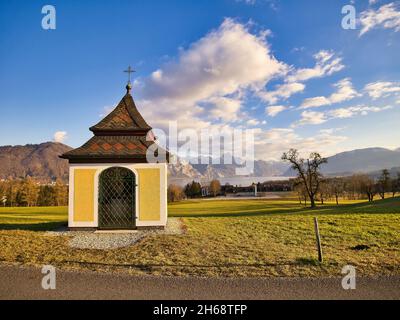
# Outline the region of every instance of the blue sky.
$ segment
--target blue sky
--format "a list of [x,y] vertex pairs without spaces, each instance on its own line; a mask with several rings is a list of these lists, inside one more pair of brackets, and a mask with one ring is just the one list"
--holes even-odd
[[[167,1],[111,1],[97,0],[75,1],[10,1],[0,0],[0,145],[38,143],[55,139],[75,147],[85,142],[91,135],[88,128],[100,120],[125,94],[126,75],[122,72],[130,64],[136,69],[133,95],[141,112],[153,127],[165,128],[167,120],[177,120],[181,128],[253,128],[257,132],[257,158],[276,158],[289,147],[297,147],[305,151],[319,151],[326,155],[350,149],[379,146],[393,148],[400,147],[400,31],[400,3],[395,1],[363,0],[351,1],[358,18],[356,31],[342,29],[342,7],[350,1],[275,0]],[[41,28],[42,7],[47,4],[55,5],[57,22],[55,31]]]

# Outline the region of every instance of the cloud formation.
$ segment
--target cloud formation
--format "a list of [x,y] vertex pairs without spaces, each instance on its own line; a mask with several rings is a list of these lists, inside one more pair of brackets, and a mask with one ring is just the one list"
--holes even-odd
[[347,107],[343,108],[339,108],[322,112],[309,111],[307,110],[302,112],[299,120],[292,124],[293,128],[306,125],[315,125],[324,123],[330,120],[336,119],[340,119],[351,118],[357,116],[364,116],[370,113],[375,113],[383,111],[392,109],[392,106],[381,106],[383,107],[372,106],[359,105],[355,106]]
[[[240,106],[239,100],[243,99],[247,93],[260,91],[273,78],[285,73],[288,67],[284,63],[280,62],[271,54],[265,32],[255,35],[250,32],[247,25],[240,24],[231,19],[225,19],[219,28],[212,31],[186,49],[180,51],[180,55],[176,60],[168,62],[150,76],[137,85],[141,86],[142,98],[141,104],[146,111],[148,105],[153,110],[158,110],[156,117],[152,116],[154,125],[162,126],[164,119],[177,119],[181,125],[198,123],[202,126],[207,126],[209,121],[216,120],[233,120],[238,117]],[[206,121],[199,119],[207,108],[210,110],[209,115],[215,117]]]
[[300,107],[301,109],[305,109],[329,105],[346,101],[350,100],[361,95],[354,89],[350,78],[346,78],[341,80],[333,86],[338,90],[332,94],[328,97],[321,96],[317,97],[309,98],[304,100]]
[[315,125],[325,123],[328,119],[326,113],[322,112],[310,111],[303,111],[301,114],[301,119],[296,122],[291,127],[295,127],[307,125]]
[[287,79],[290,82],[303,82],[309,80],[313,78],[319,78],[331,75],[341,70],[345,67],[342,62],[342,58],[337,56],[333,51],[323,50],[314,55],[316,62],[314,68],[304,68],[295,70]]
[[[216,130],[238,128],[255,128],[257,141],[256,148],[256,158],[266,159],[279,157],[284,150],[294,146],[309,151],[324,151],[325,146],[330,146],[330,153],[334,146],[347,138],[338,135],[333,131],[321,131],[311,138],[299,136],[295,131],[297,127],[308,125],[319,125],[333,119],[347,118],[385,110],[379,107],[356,106],[319,112],[312,110],[302,110],[299,120],[286,129],[272,129],[265,131],[259,127],[267,123],[263,119],[251,117],[251,110],[245,108],[246,104],[253,100],[266,103],[265,112],[269,117],[274,117],[290,108],[280,101],[289,99],[292,95],[304,92],[308,80],[329,76],[340,71],[345,67],[340,56],[335,52],[323,49],[314,55],[315,64],[308,68],[296,68],[276,59],[271,51],[266,30],[256,34],[251,32],[249,24],[242,24],[232,19],[226,19],[218,28],[208,33],[185,49],[180,49],[178,57],[170,59],[147,77],[136,81],[135,86],[141,94],[138,104],[142,113],[152,126],[156,128],[167,129],[169,120],[178,120],[178,130],[188,128],[198,130],[203,129]],[[347,101],[360,95],[353,87],[350,78],[345,78],[334,85],[335,90],[331,95],[305,99],[301,107],[305,109]],[[266,88],[271,80],[281,79],[281,83],[269,90]]]
[[274,104],[283,99],[284,100],[290,98],[293,94],[302,92],[305,88],[305,85],[301,83],[295,82],[293,83],[285,83],[277,86],[275,90],[273,91],[261,91],[259,94],[260,98],[261,98],[265,101],[271,104]]
[[270,104],[275,104],[279,101],[286,100],[295,94],[303,92],[306,86],[303,82],[313,79],[331,75],[343,69],[342,59],[336,55],[333,51],[321,50],[313,56],[316,61],[315,67],[309,68],[301,68],[297,69],[293,67],[288,68],[284,78],[284,83],[276,86],[274,90],[261,90],[258,94],[259,97]]
[[281,105],[277,105],[275,106],[271,106],[267,107],[265,111],[268,116],[273,117],[277,116],[278,114],[287,109],[287,107]]
[[[269,33],[265,30],[258,34],[251,33],[248,25],[242,24],[230,19],[225,19],[219,28],[210,32],[184,50],[182,48],[177,59],[171,60],[166,63],[148,77],[137,82],[135,86],[140,88],[142,95],[140,103],[144,111],[144,116],[150,118],[153,126],[165,128],[167,123],[167,119],[176,119],[181,127],[195,127],[199,129],[222,123],[244,120],[242,106],[246,98],[253,95],[273,106],[279,101],[288,99],[294,94],[304,92],[305,86],[304,81],[317,77],[327,76],[339,71],[344,67],[340,58],[332,51],[322,50],[313,56],[317,60],[314,68],[296,69],[278,60],[272,55],[266,36]],[[269,81],[277,78],[284,78],[284,83],[276,86],[274,90],[269,91],[265,88]],[[279,113],[276,108],[271,108],[270,116],[274,116]],[[147,110],[157,110],[157,115],[151,114]]]
[[58,131],[54,133],[54,141],[58,143],[64,143],[67,138],[67,132],[65,131]]
[[392,29],[396,32],[400,31],[400,16],[399,5],[394,2],[381,6],[379,9],[370,9],[363,11],[360,15],[360,23],[362,27],[359,35],[360,37],[373,29],[377,28]]
[[280,159],[284,150],[286,151],[295,146],[300,151],[302,155],[307,156],[312,152],[319,152],[325,156],[329,156],[341,151],[338,147],[343,142],[347,140],[347,137],[333,133],[337,130],[332,130],[328,132],[320,132],[312,136],[307,137],[299,135],[293,128],[275,128],[267,131],[261,132],[257,135],[258,139],[256,141],[256,158],[268,160],[273,160]]
[[341,108],[332,110],[328,113],[331,119],[338,118],[350,118],[358,115],[362,115],[364,116],[370,114],[368,113],[373,113],[380,112],[386,110],[392,109],[392,107],[390,106],[378,107],[373,107],[361,105],[357,106],[356,106],[345,108]]
[[238,112],[240,109],[242,103],[240,99],[235,99],[224,97],[213,97],[207,100],[212,106],[211,111],[210,109],[210,114],[212,118],[221,120],[225,122],[229,122],[238,120]]
[[390,82],[378,82],[380,81],[372,83],[367,84],[364,88],[364,90],[371,98],[375,100],[379,98],[386,97],[390,96],[391,94],[400,93],[400,83]]

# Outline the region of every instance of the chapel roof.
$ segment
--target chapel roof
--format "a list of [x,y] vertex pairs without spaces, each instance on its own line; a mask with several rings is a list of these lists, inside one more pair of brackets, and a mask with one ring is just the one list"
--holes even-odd
[[[98,123],[89,129],[94,133],[93,137],[80,147],[65,153],[59,157],[66,159],[73,163],[110,162],[120,162],[147,163],[146,153],[149,147],[156,143],[150,127],[139,112],[130,93],[131,87],[129,83],[127,86],[127,92],[114,110]],[[167,151],[165,156],[168,157]],[[163,150],[157,146],[159,150]]]
[[131,132],[132,134],[145,133],[152,129],[147,123],[139,112],[131,95],[128,89],[128,93],[124,96],[115,109],[111,112],[103,119],[98,123],[89,129],[95,133],[106,134],[107,132],[111,134],[116,131],[120,131]]
[[155,141],[146,141],[146,137],[140,136],[93,136],[90,140],[80,147],[72,150],[66,153],[62,156],[63,158],[79,160],[114,159],[135,159],[139,160],[140,159],[145,160],[147,150]]

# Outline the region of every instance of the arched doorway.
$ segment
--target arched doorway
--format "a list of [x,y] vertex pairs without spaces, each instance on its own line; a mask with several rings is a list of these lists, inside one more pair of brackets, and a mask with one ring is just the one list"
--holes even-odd
[[135,227],[135,200],[136,176],[130,169],[119,167],[113,167],[103,171],[100,175],[99,180],[98,213],[99,228],[104,229],[130,229]]

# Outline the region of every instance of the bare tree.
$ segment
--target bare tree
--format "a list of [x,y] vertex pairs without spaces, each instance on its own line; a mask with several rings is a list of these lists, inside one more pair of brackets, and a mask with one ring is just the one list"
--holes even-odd
[[366,175],[359,175],[359,185],[361,193],[366,194],[369,202],[372,202],[377,192],[377,187],[375,181],[370,177]]
[[306,207],[307,205],[307,193],[305,189],[304,184],[301,179],[297,178],[293,180],[293,190],[296,191],[299,201],[299,202],[301,206],[304,198],[304,203]]
[[335,198],[337,206],[338,204],[339,206],[339,197],[343,196],[345,188],[345,182],[343,178],[334,178],[330,180],[330,187],[331,191]]
[[318,193],[321,203],[323,206],[325,200],[330,198],[331,194],[331,192],[330,187],[328,179],[321,179],[320,185]]
[[311,153],[308,159],[304,159],[300,157],[298,151],[295,149],[291,149],[287,153],[282,154],[282,160],[290,162],[292,165],[292,169],[296,171],[299,179],[301,179],[307,192],[309,198],[311,202],[311,207],[314,208],[316,207],[315,201],[315,197],[319,190],[322,176],[320,169],[321,165],[327,163],[327,159],[321,157],[320,153]]
[[386,169],[382,170],[382,171],[381,175],[378,180],[379,194],[383,200],[384,198],[385,200],[385,193],[389,190],[390,180],[390,174],[388,170]]
[[391,187],[392,197],[395,197],[398,192],[400,192],[400,172],[397,173],[397,178],[392,179],[391,183]]

